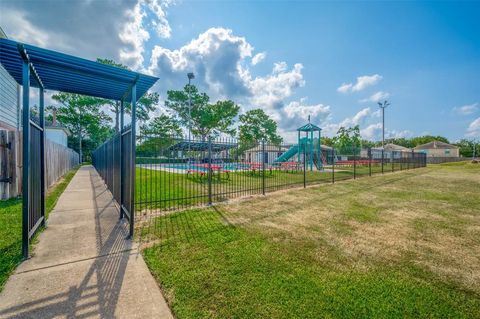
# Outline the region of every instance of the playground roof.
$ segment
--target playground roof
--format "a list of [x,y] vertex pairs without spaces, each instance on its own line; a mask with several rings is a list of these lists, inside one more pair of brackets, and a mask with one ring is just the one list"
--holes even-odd
[[30,86],[35,87],[42,87],[50,90],[81,94],[91,96],[114,100],[123,100],[127,102],[131,100],[131,87],[136,83],[136,96],[138,100],[159,78],[120,68],[41,48],[7,39],[0,38],[0,63],[17,82],[22,86],[22,67],[24,62],[29,62],[31,71]]
[[[196,151],[208,151],[209,147],[209,143],[207,142],[193,142],[183,141],[175,144],[169,147],[169,150],[180,151],[189,151],[187,150]],[[211,148],[212,152],[217,152],[230,149],[236,147],[236,145],[235,144],[227,143],[215,143],[211,142]]]
[[297,129],[297,131],[303,131],[308,132],[315,131],[319,131],[323,130],[319,127],[311,123],[309,123]]

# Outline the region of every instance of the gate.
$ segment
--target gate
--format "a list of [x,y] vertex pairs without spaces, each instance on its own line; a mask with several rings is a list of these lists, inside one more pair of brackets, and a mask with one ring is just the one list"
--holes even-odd
[[[46,186],[45,175],[45,132],[44,109],[44,87],[30,63],[26,59],[23,63],[23,135],[22,139],[23,155],[22,198],[23,203],[22,207],[23,211],[22,230],[22,249],[23,255],[26,259],[29,254],[29,242],[39,227],[45,225],[45,190]],[[32,75],[39,87],[39,124],[31,119],[29,100],[30,82],[29,80]]]
[[134,138],[135,134],[135,94],[132,94],[132,102],[133,100],[132,124],[128,126],[124,126],[124,104],[122,100],[121,105],[121,127],[120,132],[97,148],[92,155],[92,163],[110,191],[119,208],[119,215],[120,219],[125,217],[129,223],[129,239],[133,236],[134,229],[135,209],[135,186],[134,182],[135,178],[135,144],[136,142]]

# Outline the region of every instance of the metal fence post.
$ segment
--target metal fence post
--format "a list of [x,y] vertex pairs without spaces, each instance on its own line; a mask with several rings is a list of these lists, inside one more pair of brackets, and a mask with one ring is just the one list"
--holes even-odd
[[332,148],[332,183],[335,183],[335,148]]
[[353,176],[354,174],[354,179],[356,179],[356,148],[357,147],[353,146],[353,166],[354,170],[353,168],[354,173]]
[[391,171],[394,172],[394,151],[391,151],[390,155]]
[[304,161],[303,170],[303,180],[304,188],[306,188],[306,143],[304,143],[303,150],[303,163]]
[[212,158],[212,148],[211,137],[209,137],[208,140],[208,205],[212,205],[212,170],[211,166]]
[[130,211],[130,218],[129,222],[130,226],[129,231],[129,237],[133,238],[134,233],[135,211],[135,201],[136,167],[136,104],[137,100],[136,95],[136,84],[133,84],[131,91],[131,104],[132,108],[131,115],[131,164],[130,171],[131,169],[130,180],[130,187],[129,191],[131,192],[130,196],[131,200]]
[[120,126],[119,130],[120,138],[120,147],[118,157],[119,155],[120,161],[119,173],[120,183],[120,192],[119,196],[120,200],[119,204],[120,210],[119,219],[122,219],[124,217],[124,213],[122,208],[123,202],[124,177],[123,174],[123,161],[124,163],[123,154],[123,139],[124,117],[124,103],[123,98],[120,102]]
[[262,139],[262,176],[262,194],[265,195],[265,163],[267,159],[268,161],[268,156],[266,156],[265,149],[265,141],[266,140]]
[[369,176],[373,175],[372,174],[371,168],[372,156],[371,147],[368,148],[368,152],[369,168]]
[[40,173],[41,177],[41,208],[40,206],[41,213],[42,218],[43,216],[42,226],[46,226],[46,193],[46,168],[45,139],[46,132],[45,131],[45,118],[44,95],[44,91],[43,87],[39,87],[39,97],[40,101],[39,102],[40,124],[42,131],[40,137],[40,165],[41,169]]
[[384,171],[384,150],[382,147],[382,153],[381,151],[382,156],[381,163],[381,171],[383,175]]
[[30,166],[30,110],[29,102],[30,82],[30,70],[28,62],[24,61],[23,64],[22,74],[23,104],[22,117],[23,115],[22,149],[23,147],[22,158],[23,163],[22,172],[22,246],[23,257],[26,259],[29,255],[29,225],[30,217],[29,219],[30,207],[30,186],[29,182]]

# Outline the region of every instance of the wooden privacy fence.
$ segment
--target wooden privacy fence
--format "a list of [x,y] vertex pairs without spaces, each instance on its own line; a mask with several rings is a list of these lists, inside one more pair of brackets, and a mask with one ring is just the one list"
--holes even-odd
[[[21,144],[21,132],[0,130],[0,199],[3,200],[21,195],[21,183],[22,179],[21,168],[22,163]],[[79,164],[79,155],[71,149],[59,144],[46,139],[45,142],[46,161],[45,165],[46,173],[46,188],[50,187],[61,177],[74,167]]]
[[45,141],[46,161],[46,178],[47,188],[54,184],[56,181],[74,167],[79,164],[79,154],[71,149],[46,139]]
[[0,130],[0,199],[6,199],[18,196],[21,191],[21,160],[20,153],[21,148],[19,144],[20,138],[20,134],[15,131]]

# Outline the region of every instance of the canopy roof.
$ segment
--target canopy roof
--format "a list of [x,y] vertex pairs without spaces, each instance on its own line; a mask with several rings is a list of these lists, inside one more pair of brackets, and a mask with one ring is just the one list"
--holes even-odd
[[307,132],[316,131],[321,131],[321,128],[311,123],[309,123],[297,129],[297,131],[303,131]]
[[[196,151],[208,151],[209,147],[209,143],[207,142],[193,142],[183,141],[175,144],[169,147],[169,150],[180,151],[189,151],[187,150]],[[211,149],[214,153],[215,152],[226,150],[233,148],[237,145],[229,143],[213,143],[212,141],[211,145]]]
[[80,94],[114,100],[123,100],[129,103],[131,99],[130,95],[132,86],[136,83],[136,96],[138,100],[159,79],[152,76],[146,75],[120,68],[41,48],[7,39],[0,38],[0,63],[17,82],[22,86],[22,65],[26,59],[36,72],[31,72],[30,85],[34,87],[40,87],[33,73],[37,74],[42,83],[44,89]]

